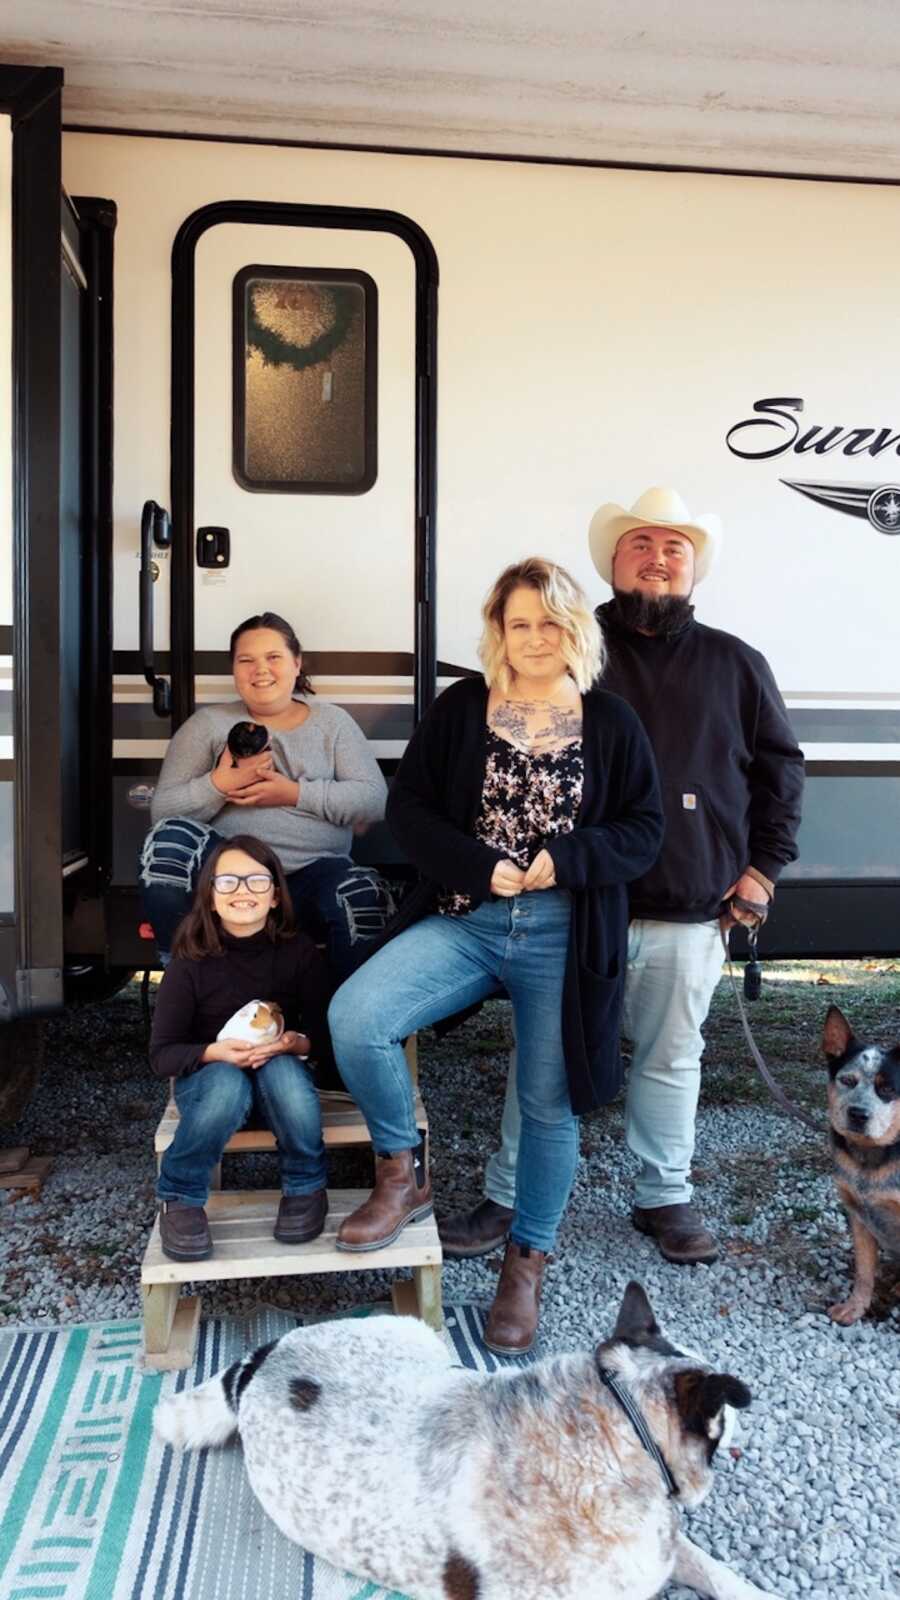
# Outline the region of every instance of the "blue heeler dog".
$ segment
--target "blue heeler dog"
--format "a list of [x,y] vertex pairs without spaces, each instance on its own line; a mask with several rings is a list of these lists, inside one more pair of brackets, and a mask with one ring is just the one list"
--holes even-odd
[[284,1535],[339,1567],[417,1600],[651,1600],[671,1578],[717,1600],[775,1600],[691,1543],[681,1529],[681,1510],[696,1507],[711,1489],[715,1451],[729,1436],[733,1412],[751,1401],[745,1384],[672,1345],[661,1333],[643,1289],[634,1282],[626,1290],[614,1333],[590,1353],[550,1357],[530,1367],[481,1374],[456,1366],[442,1339],[414,1319],[383,1317],[332,1322],[294,1331],[190,1392],[160,1403],[154,1418],[158,1435],[185,1449],[221,1444],[239,1430],[252,1490]]

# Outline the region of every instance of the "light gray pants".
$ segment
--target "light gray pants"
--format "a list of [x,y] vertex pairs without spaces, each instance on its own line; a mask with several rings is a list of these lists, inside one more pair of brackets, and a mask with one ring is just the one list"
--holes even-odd
[[[635,919],[630,925],[622,1027],[634,1046],[626,1096],[626,1142],[640,1164],[635,1190],[635,1204],[646,1209],[689,1201],[693,1190],[688,1177],[693,1153],[703,1039],[701,1031],[722,968],[723,954],[717,921],[687,924]],[[485,1193],[498,1204],[513,1208],[520,1123],[513,1052],[508,1076],[501,1146],[486,1164]]]

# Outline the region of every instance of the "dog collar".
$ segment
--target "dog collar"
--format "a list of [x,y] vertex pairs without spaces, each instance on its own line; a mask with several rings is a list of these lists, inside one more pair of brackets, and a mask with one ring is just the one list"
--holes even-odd
[[648,1428],[643,1415],[628,1391],[609,1370],[597,1363],[597,1369],[601,1380],[617,1401],[631,1423],[643,1447],[656,1463],[666,1483],[670,1498],[679,1497],[679,1488],[663,1455]]

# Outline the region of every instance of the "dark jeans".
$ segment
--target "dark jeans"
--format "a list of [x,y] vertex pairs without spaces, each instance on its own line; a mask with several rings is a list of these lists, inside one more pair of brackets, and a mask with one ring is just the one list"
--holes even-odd
[[[380,934],[395,907],[387,887],[373,868],[357,866],[349,857],[321,857],[287,877],[295,917],[301,928],[326,946],[328,962],[336,982],[341,982],[357,967],[363,956],[366,942]],[[191,906],[197,876],[210,851],[224,838],[206,823],[186,818],[170,818],[159,821],[145,839],[140,862],[140,878],[145,916],[153,927],[161,962],[168,963],[174,931]]]
[[283,1193],[300,1196],[326,1187],[327,1177],[319,1098],[307,1064],[292,1054],[276,1055],[256,1070],[243,1069],[226,1062],[211,1062],[175,1082],[174,1091],[180,1119],[173,1142],[162,1158],[157,1188],[158,1198],[201,1206],[206,1203],[210,1173],[220,1160],[228,1139],[246,1123],[252,1109],[277,1138]]

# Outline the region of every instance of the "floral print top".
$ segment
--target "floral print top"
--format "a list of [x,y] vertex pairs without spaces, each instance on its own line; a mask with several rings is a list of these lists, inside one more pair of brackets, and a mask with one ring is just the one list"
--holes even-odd
[[[518,748],[489,728],[487,734],[487,759],[480,807],[474,829],[475,838],[502,851],[504,857],[525,870],[548,839],[573,830],[582,798],[584,771],[582,740],[576,739],[553,751],[530,753]],[[439,899],[438,910],[443,914],[462,916],[472,909],[472,898],[464,893],[445,891]]]

